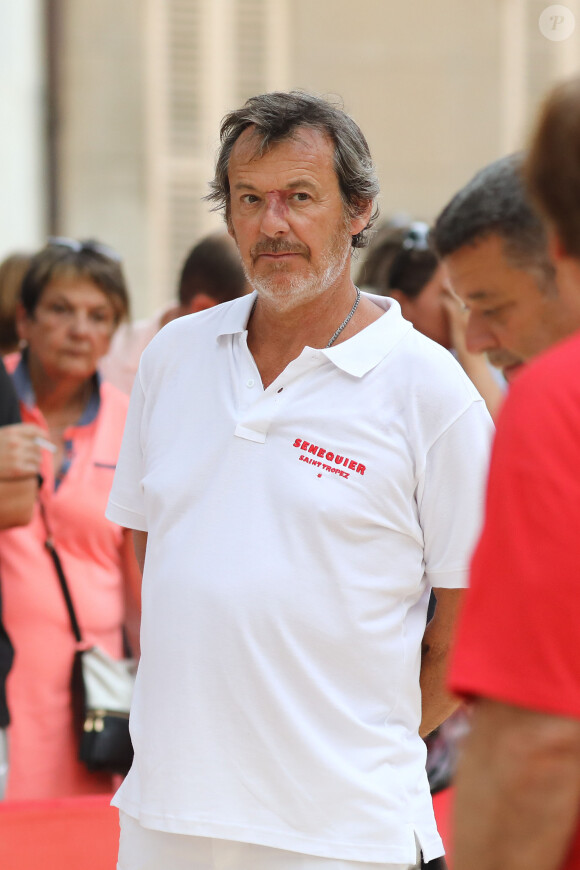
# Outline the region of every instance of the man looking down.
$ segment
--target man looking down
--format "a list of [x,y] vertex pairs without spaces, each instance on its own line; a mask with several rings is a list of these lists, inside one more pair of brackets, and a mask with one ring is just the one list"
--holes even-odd
[[[535,252],[500,243],[497,234],[447,255],[453,287],[469,306],[472,336],[487,331],[490,353],[505,348],[525,359],[541,354],[515,377],[499,419],[491,465],[484,530],[472,561],[471,587],[461,619],[450,678],[451,688],[474,701],[473,724],[456,780],[454,870],[577,870],[580,866],[580,682],[577,611],[580,513],[580,341],[577,334],[563,341],[580,326],[580,81],[558,88],[547,101],[526,162],[532,195],[525,192],[520,160],[517,180],[523,195],[537,203],[549,221]],[[552,255],[550,271],[538,268],[549,249]],[[505,212],[498,217],[507,222],[511,214]]]

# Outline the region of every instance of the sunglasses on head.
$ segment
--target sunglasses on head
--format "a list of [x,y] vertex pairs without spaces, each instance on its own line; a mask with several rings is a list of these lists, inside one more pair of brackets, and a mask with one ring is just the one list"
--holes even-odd
[[416,252],[419,253],[430,252],[429,237],[430,228],[425,222],[412,222],[408,230],[401,243],[401,247],[395,256],[388,271],[387,282],[387,288],[391,289],[400,287],[410,261],[409,256]]
[[402,243],[402,247],[404,251],[417,250],[429,250],[429,243],[428,241],[430,229],[427,223],[417,221],[412,223]]
[[76,253],[87,252],[93,253],[110,259],[116,262],[121,262],[121,256],[112,247],[93,240],[81,241],[67,237],[55,236],[47,238],[47,244],[51,246],[63,247],[73,251]]

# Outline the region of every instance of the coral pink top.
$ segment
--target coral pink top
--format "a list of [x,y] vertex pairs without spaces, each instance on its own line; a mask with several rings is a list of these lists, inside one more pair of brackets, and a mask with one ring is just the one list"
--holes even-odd
[[[38,504],[30,525],[0,532],[0,567],[5,622],[17,654],[7,687],[10,716],[10,767],[6,798],[11,799],[47,798],[112,790],[110,776],[90,773],[77,759],[77,740],[73,730],[70,684],[75,642],[53,562],[44,545],[46,534]],[[40,493],[57,551],[60,556],[85,641],[97,644],[113,656],[122,656],[122,624],[124,616],[124,590],[121,556],[123,529],[106,519],[104,514],[122,436],[128,401],[117,389],[96,379],[94,396],[80,422],[64,431],[71,465],[55,491],[51,454],[45,451],[41,470],[43,481]],[[12,371],[21,402],[22,420],[46,427],[46,422],[35,404],[25,364],[8,357],[7,366]]]

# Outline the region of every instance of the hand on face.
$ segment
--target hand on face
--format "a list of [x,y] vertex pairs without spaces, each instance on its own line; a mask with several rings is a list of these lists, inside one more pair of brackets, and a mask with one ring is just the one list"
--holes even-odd
[[441,297],[441,302],[447,316],[449,326],[451,341],[451,345],[458,353],[467,352],[466,341],[466,332],[469,315],[467,308],[459,297],[455,294],[451,288],[447,285],[443,289]]
[[39,473],[41,462],[41,447],[37,439],[46,440],[48,434],[42,429],[34,425],[22,423],[0,427],[0,480],[16,480],[33,476]]
[[523,364],[522,358],[504,348],[496,348],[481,352],[469,350],[466,336],[470,316],[469,309],[454,292],[451,287],[447,286],[442,297],[442,303],[448,317],[452,346],[457,353],[458,358],[461,362],[469,355],[473,357],[480,357],[484,355],[492,366],[501,370],[508,383]]
[[558,337],[562,315],[559,295],[531,265],[527,269],[512,260],[506,253],[504,240],[496,234],[492,234],[473,244],[466,245],[445,257],[443,263],[450,285],[455,293],[465,305],[465,329],[464,338],[466,350],[473,354],[484,352],[492,365],[502,369],[505,379],[510,381],[525,362],[551,345]]

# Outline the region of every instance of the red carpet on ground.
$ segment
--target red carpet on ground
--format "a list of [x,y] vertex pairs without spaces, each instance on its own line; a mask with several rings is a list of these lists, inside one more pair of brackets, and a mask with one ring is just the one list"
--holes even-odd
[[0,869],[5,870],[115,870],[118,844],[118,811],[110,806],[111,795],[89,795],[80,797],[58,799],[49,801],[24,801],[0,802]]

